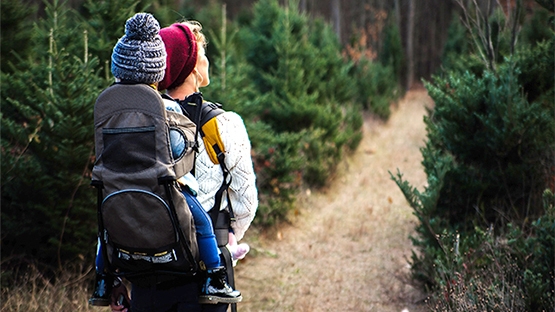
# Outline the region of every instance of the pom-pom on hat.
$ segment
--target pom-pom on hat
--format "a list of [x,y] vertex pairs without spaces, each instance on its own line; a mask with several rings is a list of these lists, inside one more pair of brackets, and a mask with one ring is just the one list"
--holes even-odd
[[164,78],[159,84],[159,90],[172,89],[181,85],[192,72],[196,65],[198,54],[198,47],[196,38],[190,28],[181,23],[176,23],[160,30],[160,35],[166,47],[167,57],[166,61],[167,65]]
[[149,84],[161,81],[164,76],[166,65],[166,53],[164,44],[159,34],[160,28],[159,23],[150,13],[137,13],[126,21],[125,28],[125,35],[120,38],[113,49],[111,60],[111,70],[114,77],[123,80],[127,80]]

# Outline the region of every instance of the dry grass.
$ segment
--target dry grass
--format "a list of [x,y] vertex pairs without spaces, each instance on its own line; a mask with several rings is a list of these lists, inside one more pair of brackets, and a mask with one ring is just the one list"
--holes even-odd
[[[512,249],[505,240],[496,240],[495,242],[485,241],[476,252],[481,253],[479,266],[469,261],[461,267],[454,264],[447,264],[438,262],[439,272],[443,272],[442,280],[443,290],[427,300],[431,312],[472,311],[488,311],[521,312],[528,311],[525,278],[526,273],[517,265],[518,261],[511,253]],[[550,310],[541,310],[545,312],[555,312],[555,301],[551,300],[546,306],[550,306]],[[484,256],[488,258],[486,262]]]
[[78,274],[83,270],[77,269],[67,269],[67,271],[57,274],[55,279],[49,279],[40,273],[35,267],[31,266],[26,272],[15,276],[16,284],[8,288],[3,287],[1,291],[1,311],[11,312],[28,311],[46,312],[67,311],[106,311],[88,305],[88,301],[91,291],[88,287],[92,274]]
[[464,311],[496,311],[515,312],[526,311],[525,294],[522,288],[522,276],[518,275],[519,270],[514,265],[508,264],[509,265],[497,266],[493,265],[485,267],[477,272],[475,277],[467,278],[458,275],[456,280],[452,280],[448,288],[436,298],[428,299],[430,311],[437,312]]

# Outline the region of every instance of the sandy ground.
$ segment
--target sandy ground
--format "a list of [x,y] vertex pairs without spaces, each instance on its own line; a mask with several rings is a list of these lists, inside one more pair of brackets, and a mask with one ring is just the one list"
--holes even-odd
[[238,305],[238,311],[399,311],[421,312],[427,310],[423,301],[426,296],[408,283],[409,263],[412,247],[409,236],[414,230],[416,219],[401,192],[387,171],[396,172],[398,168],[411,184],[421,189],[427,180],[422,168],[420,149],[423,145],[426,133],[423,118],[426,106],[433,106],[432,101],[424,89],[411,91],[394,107],[390,118],[386,123],[367,117],[364,126],[364,138],[355,154],[346,159],[330,187],[325,190],[316,192],[307,190],[298,198],[298,212],[290,218],[290,222],[277,230],[261,233],[250,229],[244,240],[251,245],[252,251],[236,266],[236,287],[243,293],[244,301]]

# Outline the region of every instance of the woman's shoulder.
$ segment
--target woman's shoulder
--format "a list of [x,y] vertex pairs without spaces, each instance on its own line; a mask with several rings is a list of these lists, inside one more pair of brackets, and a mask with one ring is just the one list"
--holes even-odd
[[218,120],[220,124],[224,125],[237,126],[244,126],[244,122],[241,116],[235,112],[233,111],[225,111],[225,112],[217,116],[217,120]]
[[241,116],[235,112],[231,111],[227,111],[215,117],[218,123],[218,127],[220,135],[227,150],[237,148],[244,149],[248,145],[250,145],[250,141],[246,127],[243,120]]

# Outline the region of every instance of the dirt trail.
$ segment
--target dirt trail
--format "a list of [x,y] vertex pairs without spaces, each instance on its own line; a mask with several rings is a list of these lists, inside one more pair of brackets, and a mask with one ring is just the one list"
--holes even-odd
[[250,229],[244,241],[250,243],[253,250],[236,268],[237,288],[243,292],[244,301],[238,305],[239,311],[399,311],[421,312],[426,310],[424,306],[416,303],[424,296],[406,282],[409,270],[407,259],[410,257],[412,245],[408,237],[414,230],[416,219],[399,189],[391,179],[388,171],[395,173],[398,168],[412,184],[421,188],[426,180],[421,164],[420,147],[424,146],[425,126],[422,120],[426,106],[432,106],[432,101],[424,90],[410,91],[395,107],[388,122],[384,123],[367,117],[364,126],[364,138],[355,154],[347,159],[331,186],[324,192],[307,192],[298,201],[300,212],[291,218],[291,222],[277,231],[263,235]]

